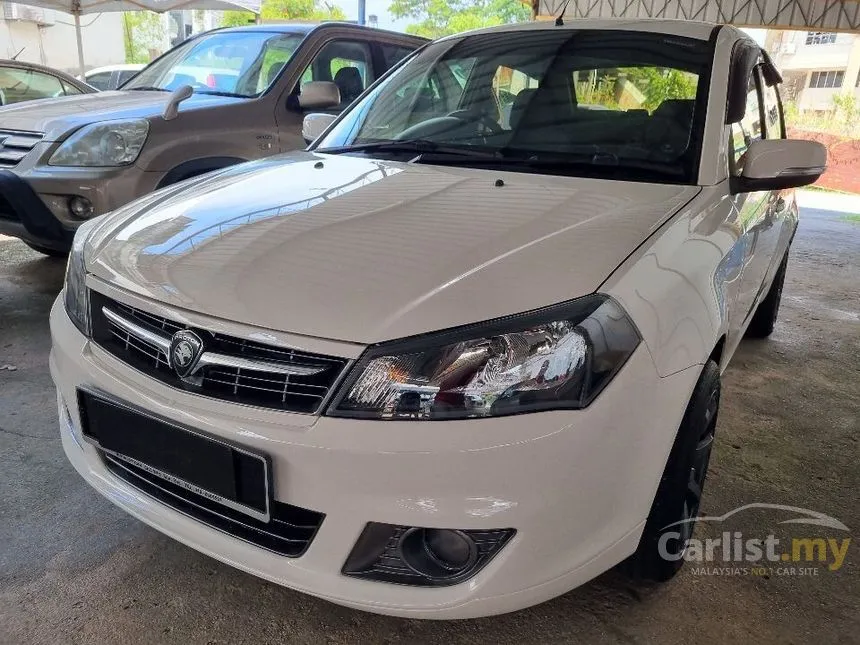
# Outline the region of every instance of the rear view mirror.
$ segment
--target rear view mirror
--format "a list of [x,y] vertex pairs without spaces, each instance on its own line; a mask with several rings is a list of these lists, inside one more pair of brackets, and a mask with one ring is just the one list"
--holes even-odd
[[733,192],[740,193],[767,190],[778,190],[803,186],[814,183],[826,169],[827,150],[821,143],[804,140],[757,140],[752,142],[743,158],[742,174],[734,180]]
[[323,113],[311,113],[304,117],[302,129],[302,135],[306,143],[309,144],[315,140],[336,118],[334,115]]
[[303,109],[327,109],[335,107],[339,105],[341,101],[340,92],[338,87],[335,83],[327,81],[312,81],[302,85],[299,97],[299,106]]

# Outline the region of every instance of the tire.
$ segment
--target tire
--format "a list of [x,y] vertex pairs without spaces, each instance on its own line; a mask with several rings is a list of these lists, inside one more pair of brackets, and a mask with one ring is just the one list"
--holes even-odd
[[39,245],[24,241],[27,246],[33,250],[50,257],[55,258],[60,258],[64,259],[68,257],[69,251],[63,251]]
[[[681,569],[687,541],[692,535],[699,509],[713,443],[720,397],[720,373],[716,362],[708,360],[695,387],[668,459],[637,550],[626,563],[627,572],[636,578],[660,582],[669,580]],[[680,534],[680,538],[674,537],[664,538],[665,548],[661,549],[661,538],[665,534]],[[668,559],[661,555],[661,550],[672,556]]]
[[785,277],[787,269],[788,254],[787,252],[774,277],[770,288],[766,296],[759,304],[746,331],[746,336],[752,338],[767,338],[773,331],[777,320]]

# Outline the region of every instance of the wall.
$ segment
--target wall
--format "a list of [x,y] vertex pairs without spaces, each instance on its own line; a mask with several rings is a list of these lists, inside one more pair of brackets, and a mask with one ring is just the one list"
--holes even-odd
[[817,141],[825,145],[828,150],[827,170],[815,184],[820,187],[860,194],[860,140],[849,138],[827,133],[806,131],[789,127],[787,135],[791,138],[805,139]]
[[[46,10],[46,22],[55,24],[39,25],[34,22],[18,20],[4,20],[0,9],[0,58],[10,58],[23,47],[24,51],[18,56],[18,60],[40,63],[78,75],[76,36],[73,17],[69,14]],[[122,13],[106,13],[81,16],[84,57],[87,69],[125,62]]]

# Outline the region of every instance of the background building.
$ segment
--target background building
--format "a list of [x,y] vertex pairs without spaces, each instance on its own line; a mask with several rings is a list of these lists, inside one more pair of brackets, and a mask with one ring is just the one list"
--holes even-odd
[[[18,60],[40,63],[77,75],[77,49],[74,24],[71,15],[56,11],[0,1],[0,58],[10,58],[18,54]],[[85,60],[89,68],[126,62],[123,38],[123,21],[121,13],[104,13],[83,16],[81,20]]]
[[800,111],[830,111],[834,109],[834,96],[841,94],[852,94],[860,98],[858,87],[858,76],[860,72],[860,34],[795,31],[767,31],[766,46],[784,77],[783,99],[795,102]]

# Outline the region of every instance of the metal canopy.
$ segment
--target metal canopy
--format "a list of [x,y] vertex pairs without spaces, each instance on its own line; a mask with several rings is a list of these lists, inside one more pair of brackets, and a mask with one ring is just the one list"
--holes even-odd
[[261,0],[25,0],[5,0],[9,2],[17,2],[31,6],[54,10],[71,14],[74,18],[76,33],[79,68],[81,78],[85,72],[80,18],[82,14],[113,12],[138,11],[146,10],[161,13],[174,10],[197,9],[226,10],[245,10],[260,14]]
[[[563,16],[567,19],[574,20],[578,18],[647,18],[691,20],[731,24],[738,26],[831,31],[860,31],[860,3],[856,0],[571,0]],[[541,18],[557,17],[564,7],[566,0],[534,0],[536,4],[536,14]]]

